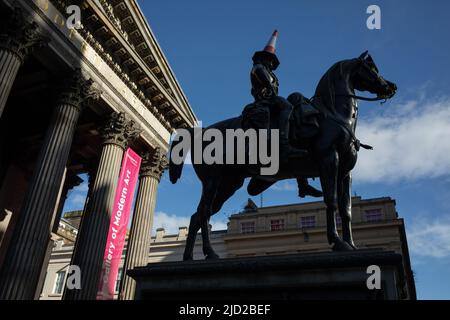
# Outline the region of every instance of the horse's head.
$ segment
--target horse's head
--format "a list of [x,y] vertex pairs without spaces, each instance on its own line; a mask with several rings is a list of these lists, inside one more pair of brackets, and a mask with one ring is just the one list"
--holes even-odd
[[357,59],[359,63],[355,72],[354,85],[355,89],[362,91],[367,91],[371,93],[375,94],[380,98],[384,98],[388,99],[393,97],[396,93],[397,87],[394,83],[387,80],[382,77],[379,73],[379,71],[371,55],[366,51]]

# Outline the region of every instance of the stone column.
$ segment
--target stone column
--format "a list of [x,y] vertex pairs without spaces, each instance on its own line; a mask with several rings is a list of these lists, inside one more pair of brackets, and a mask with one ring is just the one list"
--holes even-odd
[[47,40],[40,36],[38,25],[34,22],[28,21],[21,8],[15,8],[12,13],[3,20],[0,26],[0,118],[2,114],[18,71],[24,60],[34,47],[43,45]]
[[66,170],[66,175],[63,181],[61,191],[57,202],[54,211],[52,221],[50,225],[50,231],[48,244],[48,248],[44,257],[42,265],[39,279],[38,284],[36,288],[34,300],[38,300],[44,284],[47,272],[48,265],[51,257],[52,250],[55,244],[54,239],[53,241],[51,232],[56,235],[58,230],[62,212],[65,202],[68,196],[69,191],[79,185],[84,181],[75,174],[77,173],[71,172],[67,173]]
[[81,271],[81,289],[74,289],[70,290],[66,287],[64,293],[63,299],[68,300],[95,300],[96,298],[101,272],[109,225],[112,212],[116,186],[118,181],[122,160],[125,149],[130,141],[136,138],[139,132],[132,121],[127,120],[124,113],[114,113],[107,122],[101,131],[104,143],[103,148],[94,183],[88,202],[84,211],[72,258],[71,265],[77,265]]
[[62,93],[55,109],[41,149],[33,176],[19,215],[5,259],[4,264],[0,272],[0,299],[33,299],[35,291],[39,278],[41,267],[48,243],[51,224],[62,177],[64,173],[77,123],[82,107],[84,99],[88,97],[88,89],[92,83],[84,80],[80,70],[77,70]]
[[152,153],[148,153],[143,156],[140,174],[139,186],[134,211],[131,229],[127,247],[126,258],[123,270],[123,276],[122,285],[120,293],[120,299],[126,300],[130,300],[134,299],[135,287],[135,281],[130,277],[126,275],[126,270],[130,270],[137,266],[143,266],[147,265],[151,238],[151,234],[157,190],[158,185],[162,174],[168,163],[166,157],[162,153],[159,147]]

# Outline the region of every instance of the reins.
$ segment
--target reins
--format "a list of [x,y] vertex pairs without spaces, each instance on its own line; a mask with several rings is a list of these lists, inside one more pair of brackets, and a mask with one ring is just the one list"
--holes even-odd
[[372,98],[368,97],[360,96],[352,94],[336,94],[336,96],[340,96],[357,99],[360,100],[373,102],[377,101],[381,101],[381,105],[382,104],[386,103],[388,99],[390,99],[393,95],[388,96],[384,97],[376,97]]

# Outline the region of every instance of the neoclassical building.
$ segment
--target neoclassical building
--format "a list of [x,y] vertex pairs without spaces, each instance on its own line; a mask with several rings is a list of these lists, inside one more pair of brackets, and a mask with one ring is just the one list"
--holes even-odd
[[[275,256],[303,253],[318,253],[331,251],[326,235],[326,208],[322,201],[305,203],[257,208],[255,204],[250,202],[243,211],[230,216],[227,230],[211,231],[211,243],[221,258],[229,258]],[[403,269],[403,282],[399,284],[402,299],[416,299],[415,282],[410,260],[404,221],[396,211],[395,200],[388,197],[369,199],[354,197],[352,201],[353,230],[355,242],[359,249],[371,250],[380,249],[401,254]],[[56,244],[52,252],[45,280],[41,285],[40,299],[49,300],[57,300],[62,298],[62,284],[67,274],[67,269],[72,257],[74,239],[76,236],[81,212],[73,212],[65,214],[54,237]],[[163,228],[158,228],[147,251],[148,263],[171,262],[177,261],[181,264],[188,228],[181,225],[177,234],[167,234]],[[203,260],[201,237],[199,234],[194,251],[194,259]],[[116,299],[120,295],[126,297],[126,289],[123,285],[128,281],[124,278],[120,292],[120,278],[116,286],[117,292]],[[120,276],[124,276],[126,253],[122,256],[122,262]],[[340,231],[340,219],[338,225]]]
[[[61,290],[64,299],[95,299],[99,280],[114,196],[123,155],[129,146],[143,157],[132,226],[130,231],[125,267],[130,268],[147,263],[153,212],[159,180],[167,161],[165,157],[171,133],[176,129],[193,126],[197,120],[143,14],[135,0],[0,0],[0,242],[0,299],[33,299],[38,297],[54,241],[54,234],[61,224],[60,216],[68,191],[82,182],[78,174],[87,173],[89,177],[89,192],[80,220],[70,264],[79,266],[83,273],[80,290]],[[68,28],[67,20],[70,16],[66,10],[69,5],[78,5],[81,11],[81,23],[75,28]],[[124,280],[124,297],[130,297],[134,290],[132,281]]]

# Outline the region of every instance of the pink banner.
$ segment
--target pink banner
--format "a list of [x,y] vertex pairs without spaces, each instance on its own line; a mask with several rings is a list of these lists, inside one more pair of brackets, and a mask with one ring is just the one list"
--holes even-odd
[[110,300],[114,298],[117,277],[126,235],[128,223],[141,163],[141,158],[134,151],[128,148],[123,159],[118,185],[116,189],[115,199],[109,228],[107,242],[105,250],[101,278],[99,284],[99,289],[97,295],[97,300]]

